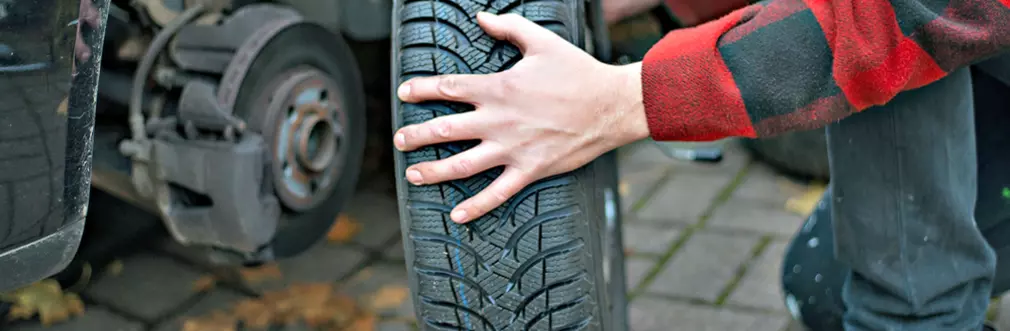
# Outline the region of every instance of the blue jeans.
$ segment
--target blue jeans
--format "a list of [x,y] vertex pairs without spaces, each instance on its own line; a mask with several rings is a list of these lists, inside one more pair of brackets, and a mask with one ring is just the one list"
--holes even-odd
[[822,202],[794,238],[783,265],[783,285],[790,310],[813,331],[935,331],[981,331],[990,298],[1010,288],[1010,89],[999,75],[985,74],[983,66],[952,73],[949,77],[928,86],[898,95],[891,103],[856,114],[827,128],[832,183]]

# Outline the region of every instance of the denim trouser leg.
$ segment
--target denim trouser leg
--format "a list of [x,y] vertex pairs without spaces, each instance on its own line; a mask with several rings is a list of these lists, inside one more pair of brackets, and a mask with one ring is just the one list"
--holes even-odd
[[976,197],[976,164],[972,93],[969,70],[961,70],[940,81],[923,88],[901,94],[886,106],[870,109],[827,127],[833,192],[832,211],[837,259],[852,268],[843,287],[842,296],[847,306],[844,318],[845,329],[849,331],[907,330],[912,331],[975,331],[980,329],[989,300],[995,268],[995,255],[974,223],[973,213]]

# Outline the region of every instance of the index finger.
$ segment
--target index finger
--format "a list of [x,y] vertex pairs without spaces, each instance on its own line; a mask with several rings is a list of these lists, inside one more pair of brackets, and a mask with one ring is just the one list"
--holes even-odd
[[456,74],[414,78],[401,84],[397,92],[398,96],[402,101],[412,103],[439,100],[478,104],[487,96],[497,90],[497,75],[493,74],[488,75]]

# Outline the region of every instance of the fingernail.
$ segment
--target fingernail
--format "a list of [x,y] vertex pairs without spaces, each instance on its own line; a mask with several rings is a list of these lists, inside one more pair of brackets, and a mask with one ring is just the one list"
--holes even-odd
[[450,215],[452,220],[457,223],[462,223],[467,221],[467,212],[464,210],[455,210]]
[[420,172],[416,170],[408,170],[406,173],[407,180],[413,184],[415,185],[419,185],[423,184],[423,178]]
[[409,97],[410,91],[410,85],[406,84],[402,84],[398,89],[397,93],[399,98],[404,101]]
[[405,135],[401,133],[399,133],[395,135],[394,142],[397,148],[401,150],[402,151],[405,147],[406,146],[405,139]]

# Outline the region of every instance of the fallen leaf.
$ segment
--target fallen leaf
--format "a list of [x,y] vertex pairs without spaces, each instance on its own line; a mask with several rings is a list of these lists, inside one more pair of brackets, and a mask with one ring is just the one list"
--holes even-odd
[[66,116],[68,113],[68,98],[64,98],[60,103],[57,108],[57,114]]
[[266,264],[256,267],[239,268],[239,275],[246,284],[258,284],[272,280],[279,280],[283,278],[282,272],[277,264],[272,263],[270,264]]
[[819,183],[814,183],[809,186],[806,191],[798,195],[788,199],[785,205],[785,209],[790,212],[794,213],[803,217],[807,217],[813,212],[826,189],[826,185]]
[[47,326],[66,321],[72,317],[82,315],[84,311],[84,305],[79,296],[73,293],[64,293],[58,282],[52,279],[45,279],[1,296],[0,299],[12,303],[8,316],[9,320],[24,319],[29,319],[38,314],[42,325]]
[[182,331],[236,331],[237,329],[238,320],[233,316],[221,311],[213,311],[210,316],[199,318],[189,319],[184,321]]
[[193,291],[199,293],[206,292],[212,289],[216,286],[217,280],[216,276],[210,275],[204,275],[193,282],[193,286],[192,287]]
[[400,285],[390,285],[382,288],[371,296],[370,304],[369,308],[373,311],[379,311],[398,307],[406,300],[409,294],[409,290],[407,287]]
[[357,222],[345,214],[341,214],[329,231],[327,235],[327,241],[334,243],[345,243],[350,241],[361,229],[361,225]]
[[352,297],[345,295],[338,295],[333,298],[327,304],[327,310],[333,314],[333,321],[335,325],[345,325],[349,323],[357,312],[358,311],[357,304]]
[[376,330],[378,320],[376,316],[371,314],[366,314],[355,319],[345,330],[350,331],[372,331]]
[[[363,327],[367,327],[368,320],[361,321],[358,317],[361,312],[357,307],[357,303],[349,296],[336,293],[332,283],[307,283],[305,284],[294,284],[283,289],[264,293],[258,298],[239,301],[226,313],[222,312],[218,318],[207,317],[191,320],[190,327],[206,327],[208,331],[230,331],[234,329],[225,329],[233,324],[223,323],[229,321],[241,322],[245,330],[266,330],[281,326],[303,325],[315,330],[336,330],[343,326],[358,322]],[[204,329],[187,329],[183,331],[204,331]],[[360,329],[366,331],[371,329]]]
[[624,196],[628,196],[630,193],[630,184],[625,181],[621,180],[623,181],[620,181],[618,187],[618,191],[619,195]]
[[274,314],[267,305],[263,301],[252,299],[249,299],[238,302],[234,309],[234,314],[247,328],[258,329],[266,329],[271,325]]
[[348,283],[353,284],[361,282],[370,279],[374,273],[373,269],[371,267],[367,267],[356,274],[352,279],[348,281]]

